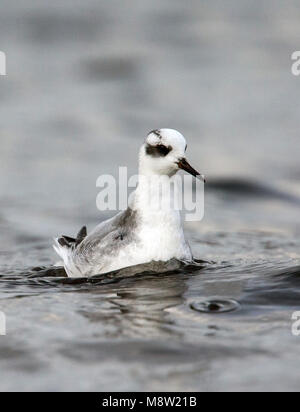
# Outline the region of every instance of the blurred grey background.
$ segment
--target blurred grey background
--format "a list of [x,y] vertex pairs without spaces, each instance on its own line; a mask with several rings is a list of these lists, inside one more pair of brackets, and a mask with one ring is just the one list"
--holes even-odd
[[[0,390],[280,390],[299,390],[299,341],[291,333],[291,313],[299,308],[300,191],[299,138],[299,96],[300,78],[291,74],[291,54],[300,48],[300,8],[297,0],[188,0],[139,0],[133,1],[109,0],[54,0],[50,2],[34,0],[1,0],[0,23],[0,49],[7,54],[7,76],[0,76],[0,310],[7,315],[7,335],[0,339]],[[57,259],[51,247],[52,237],[62,234],[73,235],[86,223],[89,229],[108,215],[96,209],[96,178],[102,174],[118,175],[118,166],[129,166],[129,173],[137,173],[137,153],[148,131],[162,127],[176,128],[187,137],[189,162],[207,176],[204,221],[187,225],[186,234],[196,257],[217,262],[196,273],[161,274],[105,285],[67,284],[61,279],[41,276],[32,266],[50,266]],[[191,309],[191,304],[203,302],[208,305],[214,297],[237,300],[239,310],[222,314],[203,313]]]
[[179,129],[186,137],[189,145],[189,159],[212,181],[216,178],[245,178],[265,184],[274,183],[294,193],[299,193],[299,78],[291,74],[291,53],[299,49],[300,27],[300,10],[298,1],[266,0],[249,2],[244,0],[208,1],[191,0],[187,4],[179,0],[100,1],[54,0],[50,2],[2,0],[0,19],[0,49],[7,54],[7,76],[0,76],[1,149],[0,154],[1,173],[0,178],[1,201],[4,206],[6,217],[19,230],[47,237],[56,235],[58,230],[74,230],[84,223],[94,223],[99,216],[95,203],[96,194],[95,179],[102,173],[117,174],[118,166],[129,166],[130,173],[137,171],[137,152],[147,132],[154,128],[167,127]]

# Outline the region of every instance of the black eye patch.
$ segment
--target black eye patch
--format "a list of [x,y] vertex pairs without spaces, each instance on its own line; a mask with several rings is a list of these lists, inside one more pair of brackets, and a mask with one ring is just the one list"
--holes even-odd
[[154,157],[165,157],[172,149],[171,145],[170,147],[169,145],[168,147],[162,144],[161,144],[154,146],[148,144],[146,147],[146,154],[151,156]]

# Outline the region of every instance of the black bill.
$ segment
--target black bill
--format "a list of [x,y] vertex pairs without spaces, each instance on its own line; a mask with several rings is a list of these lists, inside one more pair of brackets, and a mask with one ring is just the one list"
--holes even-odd
[[197,178],[205,183],[206,181],[204,175],[198,172],[189,164],[185,158],[181,158],[177,163],[179,168],[183,170]]

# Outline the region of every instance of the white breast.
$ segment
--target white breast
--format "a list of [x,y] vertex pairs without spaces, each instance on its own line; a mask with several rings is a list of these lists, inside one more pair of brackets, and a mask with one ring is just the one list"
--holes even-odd
[[133,207],[138,210],[139,218],[138,235],[141,241],[141,252],[146,260],[161,260],[165,261],[174,258],[191,260],[192,256],[190,248],[185,239],[179,210],[174,210],[174,201],[173,197],[170,204],[170,192],[166,193],[162,190],[159,197],[154,192],[157,186],[155,184],[146,188],[141,184],[136,191],[133,203]]

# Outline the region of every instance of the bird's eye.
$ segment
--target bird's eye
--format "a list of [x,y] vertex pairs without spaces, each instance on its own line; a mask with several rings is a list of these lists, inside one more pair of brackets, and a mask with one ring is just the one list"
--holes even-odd
[[161,155],[161,156],[165,156],[173,149],[170,146],[166,147],[165,145],[158,145],[156,146],[158,151]]
[[168,155],[168,154],[172,149],[171,145],[170,147],[169,145],[168,147],[162,144],[160,144],[153,146],[148,144],[146,147],[146,153],[151,156],[154,157],[164,157]]

